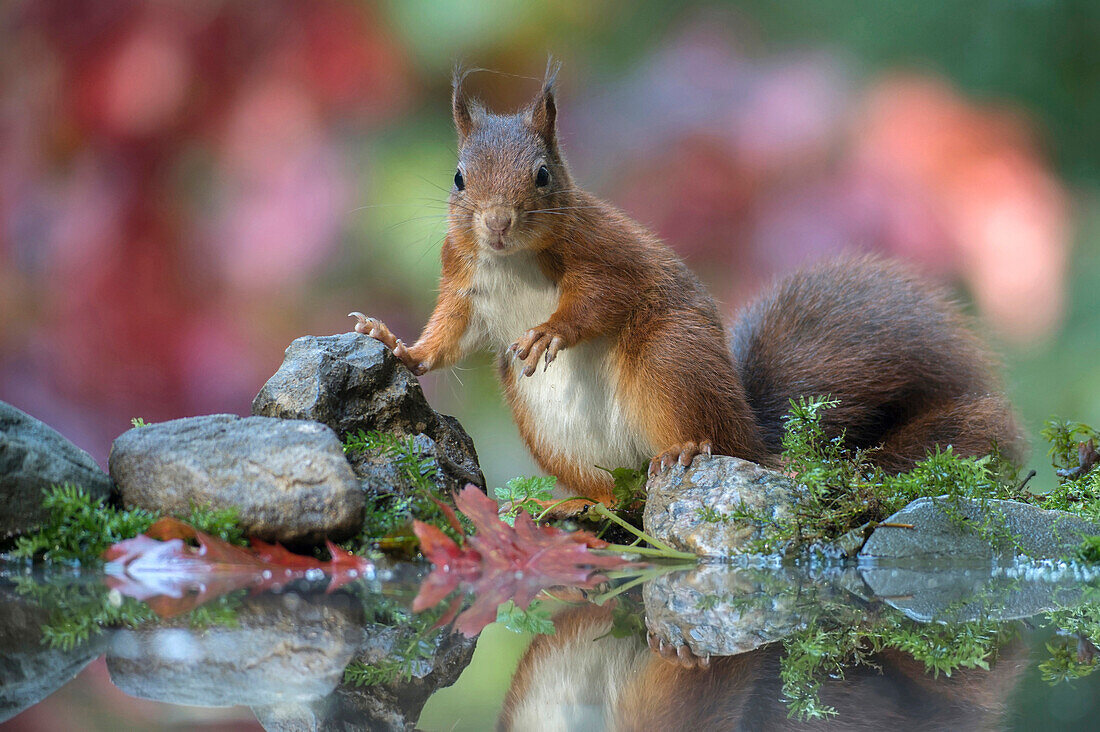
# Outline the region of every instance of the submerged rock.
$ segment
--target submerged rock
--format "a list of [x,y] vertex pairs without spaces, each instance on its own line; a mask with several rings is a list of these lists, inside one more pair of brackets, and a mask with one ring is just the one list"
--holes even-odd
[[737,512],[744,511],[771,520],[780,521],[790,514],[800,494],[794,483],[782,474],[741,459],[723,456],[698,456],[688,468],[677,465],[649,480],[646,487],[647,497],[643,520],[646,532],[677,549],[695,553],[703,557],[722,558],[754,551],[754,544],[765,537],[767,531],[757,521],[735,518]]
[[877,527],[859,553],[861,559],[889,560],[896,559],[912,560],[965,559],[988,563],[994,559],[1007,560],[1021,554],[1036,559],[1056,559],[1074,556],[1084,537],[1100,534],[1100,526],[1069,513],[1043,509],[1016,501],[992,499],[957,499],[944,496],[936,498],[920,498],[881,522],[893,525]]
[[210,415],[170,421],[131,429],[114,441],[109,460],[111,475],[118,483],[125,505],[175,515],[187,515],[193,506],[238,509],[239,523],[246,534],[267,540],[293,543],[316,542],[324,538],[339,540],[353,535],[361,525],[364,508],[363,493],[332,430],[320,423],[227,415]]
[[[472,440],[454,418],[435,412],[428,404],[417,379],[383,343],[366,335],[350,332],[331,336],[307,336],[296,339],[287,349],[284,362],[258,393],[252,404],[253,415],[318,421],[330,426],[339,436],[372,430],[399,437],[415,436],[423,454],[434,459],[441,472],[441,488],[450,492],[468,483],[485,486]],[[350,456],[357,474],[369,482],[389,486],[395,485],[392,461],[377,452]]]
[[112,682],[130,696],[174,703],[210,707],[244,705],[259,706],[307,703],[327,697],[341,681],[344,669],[354,655],[360,636],[361,610],[350,596],[339,594],[306,596],[288,593],[247,598],[236,612],[233,626],[213,626],[198,631],[191,628],[188,620],[165,621],[149,627],[115,631],[106,659]]
[[52,485],[69,483],[82,487],[95,499],[105,498],[110,494],[112,486],[110,477],[100,469],[92,457],[43,422],[8,404],[0,401],[0,507],[0,540],[32,531],[47,517],[42,505],[43,492]]

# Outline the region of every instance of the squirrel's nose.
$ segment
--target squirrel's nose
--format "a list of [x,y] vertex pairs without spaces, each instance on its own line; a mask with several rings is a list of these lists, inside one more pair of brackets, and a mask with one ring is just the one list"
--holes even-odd
[[502,235],[506,233],[513,223],[513,215],[511,211],[502,207],[496,207],[487,211],[484,217],[484,222],[487,228],[495,234]]

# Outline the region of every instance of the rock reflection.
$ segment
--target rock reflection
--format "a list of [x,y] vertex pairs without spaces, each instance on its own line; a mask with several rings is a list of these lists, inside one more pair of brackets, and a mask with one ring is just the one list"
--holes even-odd
[[842,729],[964,729],[999,727],[1010,695],[1027,661],[1018,619],[1047,613],[1050,627],[1079,633],[1080,619],[1099,616],[1097,573],[1087,568],[1043,562],[1003,566],[900,567],[835,565],[809,567],[705,565],[667,573],[647,581],[640,593],[651,650],[641,633],[619,638],[617,610],[611,606],[570,607],[556,617],[557,634],[535,638],[519,664],[499,720],[501,729],[748,729],[811,728],[827,722]]
[[297,582],[282,592],[245,596],[243,591],[221,597],[180,617],[157,618],[149,608],[106,587],[101,577],[83,578],[56,573],[17,576],[12,583],[0,574],[0,722],[13,716],[60,688],[100,654],[104,654],[112,683],[131,696],[168,703],[206,707],[250,706],[267,730],[340,729],[411,730],[425,702],[438,687],[452,684],[471,659],[475,640],[434,626],[439,615],[414,615],[410,604],[427,569],[405,564],[379,573],[379,580],[354,583],[327,593],[325,582]]
[[279,703],[311,701],[329,695],[339,683],[359,644],[362,610],[349,596],[339,594],[304,596],[294,592],[280,595],[265,595],[244,599],[229,626],[213,626],[195,632],[187,620],[161,621],[149,627],[116,630],[105,656],[112,683],[131,696],[180,704],[214,707],[240,705],[261,706]]
[[0,579],[0,724],[45,698],[73,678],[103,651],[105,639],[101,637],[74,647],[60,648],[50,647],[43,635],[44,614],[39,604]]
[[687,668],[653,653],[640,638],[616,638],[610,635],[612,610],[590,606],[568,611],[558,618],[558,634],[536,638],[522,659],[505,702],[499,725],[504,730],[786,729],[813,729],[822,724],[841,729],[980,729],[996,727],[1025,658],[1021,642],[1013,642],[1002,648],[999,659],[990,669],[962,669],[949,677],[928,675],[923,663],[900,651],[886,651],[868,656],[865,664],[845,673],[843,678],[826,678],[819,691],[821,703],[835,709],[836,720],[803,722],[790,718],[783,690],[783,645],[774,642],[737,655],[712,659],[708,668]]

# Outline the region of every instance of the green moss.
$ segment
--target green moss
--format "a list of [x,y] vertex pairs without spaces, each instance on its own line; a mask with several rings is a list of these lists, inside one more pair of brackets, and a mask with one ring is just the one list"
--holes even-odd
[[373,453],[391,462],[405,486],[395,486],[367,495],[363,527],[355,537],[340,546],[355,553],[365,554],[379,549],[411,552],[418,543],[411,527],[413,518],[434,525],[457,540],[458,536],[436,501],[450,497],[442,495],[443,476],[433,457],[423,454],[413,437],[399,437],[374,431],[360,430],[345,436],[343,443],[345,453],[349,455],[362,452]]
[[1044,679],[1052,683],[1084,677],[1096,671],[1100,655],[1095,644],[1100,638],[1100,587],[1086,586],[1081,600],[1072,607],[1065,607],[1047,614],[1047,625],[1057,631],[1058,636],[1047,646],[1052,658],[1039,665]]
[[1056,417],[1047,420],[1041,432],[1042,437],[1048,442],[1048,455],[1051,459],[1052,465],[1056,470],[1071,470],[1078,467],[1078,444],[1091,440],[1100,441],[1100,432],[1085,424],[1063,420]]
[[1051,657],[1040,663],[1038,667],[1043,680],[1053,685],[1059,683],[1071,681],[1088,676],[1096,670],[1096,660],[1082,660],[1078,650],[1080,643],[1080,639],[1060,636],[1045,646]]
[[41,629],[43,643],[53,648],[68,651],[82,645],[108,627],[131,627],[155,619],[156,615],[145,603],[111,591],[101,583],[67,583],[63,582],[39,583],[33,577],[13,577],[17,593],[40,607],[45,616]]
[[[108,628],[126,627],[131,628],[158,620],[156,613],[142,601],[126,596],[97,582],[65,581],[41,582],[32,577],[14,577],[15,592],[37,605],[44,615],[41,631],[43,644],[61,650],[68,651],[82,645]],[[197,629],[215,626],[234,626],[237,622],[237,611],[247,591],[241,590],[215,598],[185,615],[191,628]]]
[[196,529],[235,545],[248,546],[248,541],[239,523],[239,517],[238,510],[234,507],[222,509],[215,509],[208,507],[202,507],[192,504],[190,513],[181,519]]
[[[1100,432],[1085,424],[1053,418],[1048,420],[1042,432],[1043,437],[1050,443],[1048,454],[1059,478],[1058,486],[1044,497],[1040,505],[1044,508],[1068,511],[1079,515],[1091,521],[1100,523],[1100,465],[1094,465],[1089,469],[1082,465],[1082,457],[1090,445],[1095,450],[1095,443],[1100,441]],[[1089,562],[1100,562],[1100,536],[1085,537],[1074,558]]]
[[1083,561],[1093,563],[1100,562],[1100,536],[1090,536],[1085,538],[1078,550],[1078,554],[1077,558]]
[[[764,553],[788,551],[819,542],[830,542],[857,528],[886,518],[917,498],[929,496],[947,496],[947,506],[953,498],[1035,500],[1017,476],[1017,470],[995,454],[982,457],[960,457],[949,447],[931,452],[910,471],[896,475],[889,474],[871,464],[872,450],[850,450],[845,447],[843,434],[831,437],[826,434],[822,421],[825,411],[836,406],[838,401],[823,397],[792,400],[791,410],[785,418],[782,457],[785,470],[794,474],[805,492],[786,520],[777,521],[745,509],[728,513],[702,508],[699,518],[709,522],[753,521],[770,529],[754,549]],[[999,527],[991,525],[983,529],[993,538]]]
[[959,668],[989,668],[999,649],[1016,631],[1010,626],[979,622],[951,625],[919,624],[892,610],[891,612],[856,625],[830,625],[823,619],[812,622],[783,641],[786,654],[779,664],[783,700],[787,703],[790,717],[802,720],[827,718],[836,714],[836,710],[821,703],[819,696],[820,687],[826,678],[838,679],[857,666],[875,664],[875,655],[889,649],[902,651],[924,664],[926,671],[936,677],[949,676]]
[[[46,489],[42,505],[48,512],[46,520],[37,531],[17,538],[11,553],[13,557],[30,559],[39,558],[49,561],[72,561],[92,564],[100,560],[105,550],[113,544],[145,532],[161,515],[141,509],[122,509],[108,504],[105,499],[93,499],[83,488],[67,484]],[[234,544],[243,545],[247,543],[237,522],[236,509],[212,509],[193,505],[190,514],[178,517],[200,530]]]
[[96,562],[108,547],[119,541],[133,537],[145,531],[158,518],[154,513],[139,509],[120,509],[107,505],[103,499],[92,498],[83,488],[68,484],[52,487],[45,492],[43,507],[49,512],[45,521],[36,533],[22,536],[16,540],[12,555],[27,559],[40,557],[48,561],[65,561]]
[[385,658],[372,662],[355,659],[344,670],[344,681],[355,686],[370,686],[411,680],[425,663],[431,660],[438,649],[444,630],[435,626],[446,609],[443,604],[418,614],[413,613],[384,598],[363,598],[367,618],[396,632],[392,647]]

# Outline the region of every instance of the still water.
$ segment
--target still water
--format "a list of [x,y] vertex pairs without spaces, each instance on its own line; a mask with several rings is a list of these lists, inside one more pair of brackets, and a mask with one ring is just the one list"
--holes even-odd
[[117,581],[97,573],[0,563],[0,730],[227,729],[517,730],[938,729],[1100,729],[1094,638],[1100,629],[1100,573],[1054,562],[1006,565],[895,566],[750,562],[734,566],[646,567],[618,572],[593,589],[553,588],[525,611],[509,601],[495,610],[495,621],[470,638],[453,628],[471,626],[472,597],[458,598],[416,614],[410,609],[429,568],[409,563],[382,564],[335,589],[321,576],[266,590],[167,589],[140,599],[119,592]]

